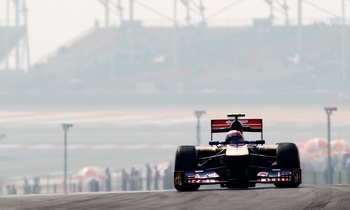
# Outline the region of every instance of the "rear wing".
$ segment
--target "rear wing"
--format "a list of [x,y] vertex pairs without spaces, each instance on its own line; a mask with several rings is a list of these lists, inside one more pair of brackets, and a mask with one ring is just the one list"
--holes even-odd
[[[213,133],[221,133],[230,131],[231,124],[236,120],[233,119],[215,119],[211,120],[211,141],[213,138]],[[261,139],[263,139],[263,123],[262,119],[239,119],[238,121],[242,124],[243,127],[243,131],[248,132],[260,132],[261,134]]]

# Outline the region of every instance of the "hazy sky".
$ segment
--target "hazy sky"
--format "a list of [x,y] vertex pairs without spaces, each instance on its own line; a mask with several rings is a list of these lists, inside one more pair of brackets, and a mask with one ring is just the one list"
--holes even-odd
[[[94,27],[95,19],[104,20],[104,9],[101,3],[97,0],[27,0],[28,16],[28,29],[32,64],[36,62],[66,43],[75,39]],[[212,18],[213,23],[221,23],[228,19],[239,19],[241,20],[254,17],[257,18],[268,17],[269,13],[269,7],[264,0],[244,0],[240,1],[226,0],[203,0],[206,7],[205,15],[209,16],[233,2],[240,2],[237,5]],[[165,15],[172,17],[174,0],[137,0],[141,3],[156,9]],[[135,19],[147,19],[149,23],[170,24],[169,21],[155,14],[146,9],[139,4],[135,4]],[[341,4],[342,0],[307,0],[335,14],[341,15]],[[316,17],[330,18],[333,17],[306,3],[305,2],[303,8],[305,13],[303,17],[307,18]],[[288,0],[290,8],[289,14],[291,19],[295,19],[297,14],[296,5],[297,0]],[[178,20],[184,23],[185,17],[185,10],[183,5],[178,0],[178,7],[179,11]],[[128,18],[128,0],[120,0],[124,9],[124,18]],[[4,7],[6,0],[0,0],[0,20],[4,18]],[[275,15],[283,20],[284,15],[276,10]],[[116,15],[111,14],[111,18],[114,19],[114,24],[117,23]],[[346,6],[348,12],[350,9],[350,2],[346,1]],[[192,18],[198,18],[198,15],[193,13]],[[117,2],[117,0],[112,1]]]

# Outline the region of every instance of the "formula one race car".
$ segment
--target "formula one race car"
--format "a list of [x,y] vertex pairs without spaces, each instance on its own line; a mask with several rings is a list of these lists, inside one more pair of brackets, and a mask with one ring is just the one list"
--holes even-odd
[[[244,140],[243,132],[260,132],[263,139],[263,130],[262,119],[237,119],[246,115],[244,114],[236,113],[228,115],[228,119],[217,119],[211,120],[211,140],[208,147],[192,146],[179,146],[177,150],[175,160],[174,183],[175,188],[179,191],[193,191],[199,189],[200,185],[211,184],[219,184],[223,187],[234,188],[240,188],[255,187],[256,183],[273,183],[276,187],[289,188],[298,187],[301,183],[301,173],[299,153],[297,146],[293,143],[279,143],[275,145],[268,146],[264,146],[265,141],[261,140],[250,141]],[[224,141],[213,141],[213,133],[227,133]]]

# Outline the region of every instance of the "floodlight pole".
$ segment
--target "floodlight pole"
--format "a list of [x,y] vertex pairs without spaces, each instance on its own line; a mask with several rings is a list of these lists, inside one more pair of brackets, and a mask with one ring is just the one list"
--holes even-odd
[[343,78],[342,83],[342,88],[344,91],[344,87],[346,82],[346,76],[347,78],[346,71],[346,42],[345,29],[346,25],[345,8],[345,0],[342,0],[342,27],[341,44],[341,77]]
[[327,152],[328,160],[327,170],[326,175],[327,173],[326,180],[327,184],[332,184],[332,174],[333,172],[332,167],[333,167],[331,161],[331,139],[330,122],[330,115],[332,115],[332,111],[337,111],[337,107],[325,107],[325,109],[327,116],[327,126],[328,136],[327,141],[328,139],[328,146],[327,144],[328,150],[328,154]]
[[297,36],[297,49],[298,63],[299,65],[302,59],[302,48],[301,44],[302,36],[302,20],[303,14],[302,12],[303,0],[298,0],[298,19]]
[[64,193],[67,194],[67,133],[69,128],[73,126],[73,124],[62,124],[62,125],[64,132]]
[[195,116],[196,114],[197,120],[197,128],[196,126],[197,130],[197,145],[199,146],[201,141],[200,136],[200,118],[204,113],[205,115],[206,111],[194,111]]
[[176,81],[175,76],[177,72],[178,56],[177,57],[178,52],[177,45],[178,28],[177,19],[177,0],[174,0],[174,4],[173,19],[173,28],[172,45],[172,75],[174,86],[175,88],[176,86]]

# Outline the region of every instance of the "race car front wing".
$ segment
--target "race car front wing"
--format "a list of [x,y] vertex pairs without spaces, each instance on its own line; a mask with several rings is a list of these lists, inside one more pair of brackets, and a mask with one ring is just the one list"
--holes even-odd
[[[216,184],[227,183],[227,180],[225,180],[221,177],[214,171],[206,170],[201,171],[174,171],[174,185],[193,184]],[[249,180],[249,182],[254,183],[266,183],[289,182],[301,182],[301,169],[300,168],[296,169],[277,169],[263,170],[258,173],[255,180]]]

